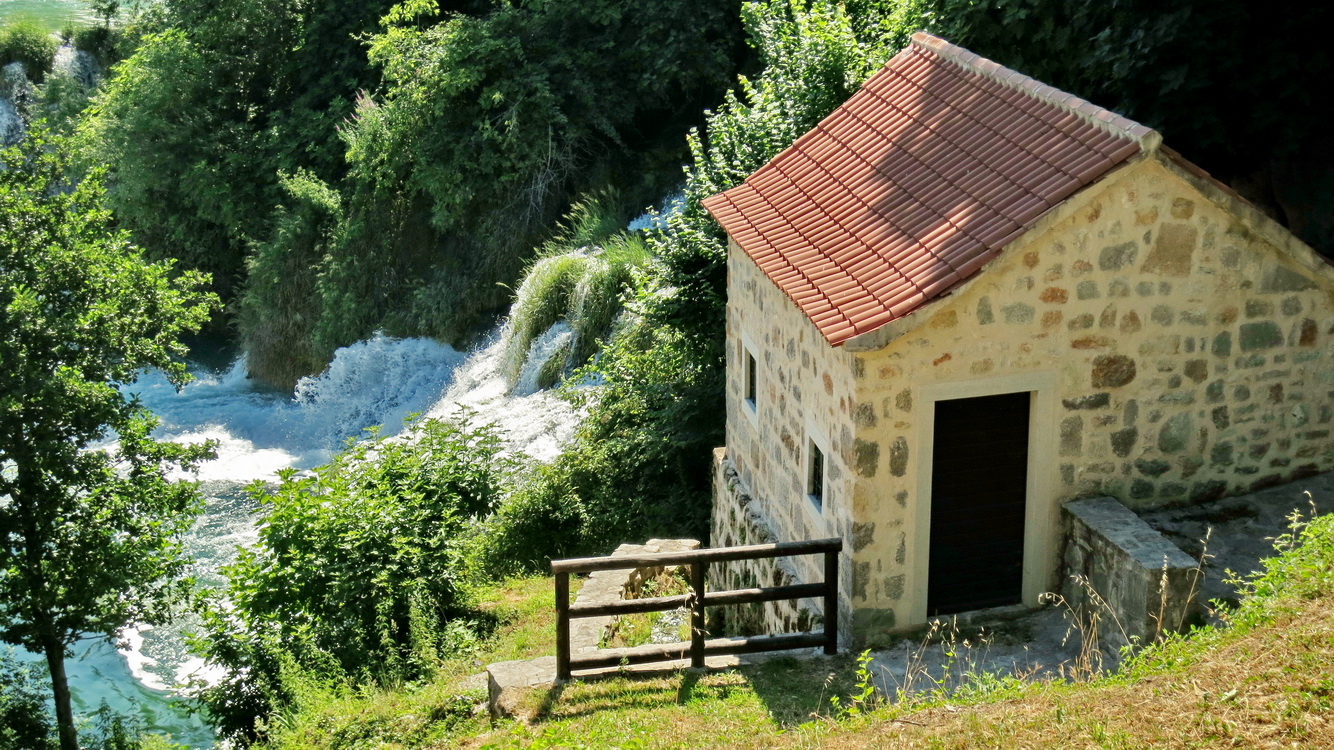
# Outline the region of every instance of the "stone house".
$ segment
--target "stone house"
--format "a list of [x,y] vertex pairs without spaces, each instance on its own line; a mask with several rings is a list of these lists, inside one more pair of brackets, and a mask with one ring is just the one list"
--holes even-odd
[[[728,234],[726,445],[716,456],[713,546],[837,536],[846,542],[840,582],[845,640],[869,645],[940,615],[1008,605],[1034,606],[1062,580],[1063,503],[1086,496],[1110,496],[1136,511],[1242,493],[1334,468],[1334,361],[1334,268],[1293,235],[1163,144],[1157,132],[923,33],[844,104],[743,183],[704,202]],[[815,560],[795,559],[778,567],[743,567],[715,573],[717,585],[772,585],[784,579],[820,580]],[[801,628],[806,616],[792,604],[754,610],[768,630]]]

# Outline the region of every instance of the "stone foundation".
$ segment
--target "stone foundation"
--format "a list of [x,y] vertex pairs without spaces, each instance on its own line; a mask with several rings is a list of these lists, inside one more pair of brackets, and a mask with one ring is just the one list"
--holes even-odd
[[[1164,633],[1183,630],[1197,621],[1199,611],[1197,597],[1200,572],[1196,562],[1114,498],[1098,497],[1074,501],[1064,506],[1063,523],[1066,534],[1062,594],[1082,619],[1100,613],[1099,633],[1103,646],[1116,648],[1136,639],[1144,644]],[[1106,606],[1096,600],[1100,597]]]
[[[714,450],[714,472],[713,513],[711,523],[711,547],[718,548],[789,541],[775,536],[760,504],[739,477],[733,464],[727,458],[725,447]],[[822,605],[811,600],[789,600],[710,608],[710,618],[722,617],[722,630],[728,635],[754,635],[809,631],[822,621],[820,610]],[[721,590],[790,585],[805,582],[786,558],[757,559],[713,564],[708,569],[708,587],[713,590]],[[841,618],[841,631],[846,629],[847,618]]]

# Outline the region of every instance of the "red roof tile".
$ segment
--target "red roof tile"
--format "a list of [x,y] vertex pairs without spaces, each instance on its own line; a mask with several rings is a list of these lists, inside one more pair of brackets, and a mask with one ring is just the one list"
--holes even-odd
[[913,42],[816,127],[736,187],[705,200],[704,205],[740,247],[804,312],[833,346],[912,312],[967,279],[1052,207],[1140,151],[1155,134],[1147,128],[921,32]]

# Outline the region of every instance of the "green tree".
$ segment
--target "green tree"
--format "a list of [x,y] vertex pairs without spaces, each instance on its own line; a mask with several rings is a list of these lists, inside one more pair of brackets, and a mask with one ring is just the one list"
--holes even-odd
[[109,28],[111,21],[119,12],[121,5],[120,0],[88,0],[88,6],[98,18],[102,19],[104,28]]
[[[159,368],[178,385],[187,379],[179,335],[199,328],[215,300],[198,289],[206,280],[197,273],[174,274],[169,264],[147,264],[104,210],[98,172],[72,185],[66,148],[34,131],[21,148],[0,152],[0,366],[6,374],[0,381],[0,639],[46,655],[62,749],[78,749],[64,662],[72,644],[87,637],[113,637],[129,623],[161,621],[174,598],[185,592],[188,560],[179,540],[201,505],[195,485],[169,481],[169,473],[206,458],[209,448],[156,442],[149,436],[155,421],[125,390],[145,368]],[[114,433],[118,443],[112,448],[92,447]]]
[[351,113],[354,92],[377,84],[357,35],[370,31],[393,0],[346,2],[342,0],[161,0],[135,33],[143,33],[134,54],[117,67],[82,125],[80,144],[87,163],[108,166],[109,202],[117,217],[152,258],[178,258],[183,266],[211,273],[215,290],[230,301],[244,280],[244,262],[250,243],[269,236],[273,208],[282,198],[278,174],[307,168],[322,180],[337,182],[346,168],[336,126]]

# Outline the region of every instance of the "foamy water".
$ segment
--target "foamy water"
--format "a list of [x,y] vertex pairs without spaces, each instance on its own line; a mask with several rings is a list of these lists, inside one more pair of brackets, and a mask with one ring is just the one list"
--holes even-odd
[[[471,355],[423,338],[401,340],[380,336],[339,350],[325,374],[300,381],[292,398],[265,388],[246,378],[246,364],[242,358],[215,372],[199,364],[190,367],[195,379],[179,392],[159,373],[149,373],[127,388],[161,419],[158,438],[187,443],[216,440],[218,458],[203,465],[197,475],[208,506],[185,542],[196,563],[194,574],[205,585],[223,585],[220,568],[234,560],[239,547],[252,545],[258,536],[254,523],[256,507],[245,488],[252,480],[271,481],[282,468],[310,469],[325,462],[351,438],[364,436],[366,428],[383,424],[382,435],[397,434],[410,414],[446,418],[466,406],[480,422],[494,422],[507,436],[510,450],[540,459],[553,458],[577,426],[578,414],[567,403],[544,391],[511,396],[501,370],[503,357],[501,336],[497,333]],[[78,648],[68,667],[76,712],[91,713],[103,702],[118,712],[139,716],[150,730],[167,733],[193,747],[211,747],[216,739],[201,719],[185,714],[172,692],[192,678],[215,679],[217,671],[189,652],[182,633],[194,624],[187,616],[174,624],[126,630],[116,646],[100,640]]]

